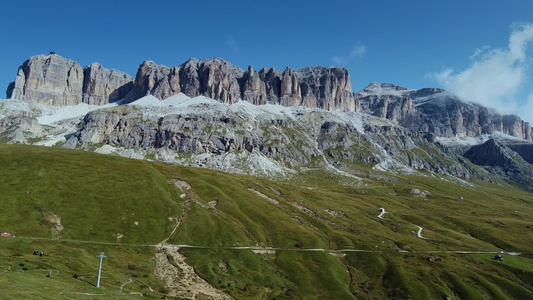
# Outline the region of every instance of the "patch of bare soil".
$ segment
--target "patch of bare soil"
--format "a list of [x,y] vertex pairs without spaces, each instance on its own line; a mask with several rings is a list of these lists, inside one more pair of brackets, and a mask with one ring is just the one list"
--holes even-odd
[[45,214],[43,218],[44,218],[45,221],[51,224],[54,228],[55,234],[54,232],[54,237],[55,239],[59,239],[61,235],[61,231],[65,228],[61,225],[61,217],[57,215],[47,214]]
[[249,188],[248,190],[254,193],[260,197],[267,200],[269,202],[275,205],[279,205],[280,202],[279,201],[268,196],[256,190]]
[[271,190],[279,196],[283,195],[282,194],[281,192],[272,187],[269,187]]
[[216,209],[216,205],[218,204],[218,200],[213,200],[215,201],[210,201],[206,204],[201,203],[201,202],[196,201],[194,202],[204,208],[209,209]]
[[228,267],[230,266],[226,263],[222,261],[220,261],[219,264],[219,269],[224,272],[226,272]]
[[318,228],[315,226],[314,226],[308,222],[307,222],[303,220],[298,216],[294,216],[290,218],[297,223],[303,226],[305,226],[309,228],[311,228],[318,231]]
[[185,262],[186,257],[180,253],[178,247],[166,245],[158,247],[158,251],[155,257],[155,268],[154,272],[157,278],[165,282],[166,286],[169,291],[168,296],[173,297],[177,297],[187,299],[235,299],[223,292],[218,290],[196,274],[195,270]]
[[181,191],[187,194],[192,188],[190,184],[184,181],[178,179],[174,179],[170,181],[175,184]]
[[316,217],[316,213],[307,207],[306,207],[302,205],[297,202],[293,201],[289,202],[289,203],[296,207],[305,213],[314,217]]
[[335,217],[339,218],[343,218],[345,217],[343,213],[341,212],[330,209],[324,209],[324,211]]
[[486,221],[489,225],[490,224],[496,227],[506,227],[508,226],[504,223],[500,221],[496,220],[488,220]]
[[411,189],[410,193],[416,197],[420,197],[424,199],[425,201],[430,196],[430,192],[426,190],[415,189]]
[[301,224],[302,225],[304,224],[301,219],[297,216],[293,216],[291,219],[297,223]]

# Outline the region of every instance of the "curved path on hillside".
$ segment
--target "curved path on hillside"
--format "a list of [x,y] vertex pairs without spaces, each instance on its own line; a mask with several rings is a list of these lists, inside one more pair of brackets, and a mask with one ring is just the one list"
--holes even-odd
[[417,237],[423,239],[428,239],[426,238],[421,235],[423,228],[417,225],[413,224],[410,224],[418,228],[419,229],[417,233]]
[[[423,227],[410,223],[409,224],[414,226],[418,228],[418,230],[416,234],[418,238],[423,239],[427,239],[426,237],[422,236]],[[380,213],[377,217],[380,219],[384,219],[383,216],[386,212],[384,208],[380,208]]]

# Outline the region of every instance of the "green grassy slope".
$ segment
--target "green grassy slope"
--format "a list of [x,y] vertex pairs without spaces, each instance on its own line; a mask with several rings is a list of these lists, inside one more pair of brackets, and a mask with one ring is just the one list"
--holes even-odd
[[[0,295],[8,299],[86,299],[88,294],[115,299],[135,299],[139,292],[148,298],[164,299],[170,290],[153,275],[155,245],[167,238],[170,244],[198,246],[179,250],[199,275],[214,286],[238,299],[409,299],[526,299],[533,296],[533,196],[529,193],[480,182],[459,182],[451,178],[382,176],[386,181],[365,179],[361,186],[342,186],[334,175],[315,171],[302,174],[300,182],[279,182],[198,169],[62,149],[9,145],[0,145],[0,231],[10,232],[18,237],[0,239],[0,286],[11,286]],[[101,290],[95,287],[98,264],[97,254],[106,252]],[[492,253],[457,253],[457,251],[492,252],[522,252],[520,256],[505,255],[505,261],[494,261]],[[173,180],[183,180],[193,188],[184,198]],[[234,247],[273,247],[272,252],[260,253]],[[412,195],[413,188],[428,192],[426,197]],[[416,236],[416,225],[423,227],[424,240]],[[46,251],[46,257],[33,256],[34,249]],[[442,262],[428,262],[428,256],[441,256]],[[387,211],[382,220],[377,218],[381,206]],[[170,235],[181,215],[182,221],[177,231]],[[303,242],[303,248],[294,247],[297,242]],[[51,269],[53,274],[51,278],[44,277]]]

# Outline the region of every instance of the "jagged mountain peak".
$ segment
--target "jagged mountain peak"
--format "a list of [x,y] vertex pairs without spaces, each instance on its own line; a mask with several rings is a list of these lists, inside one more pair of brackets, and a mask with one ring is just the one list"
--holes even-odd
[[20,67],[16,80],[8,89],[8,98],[13,98],[59,106],[83,103],[103,105],[125,98],[125,102],[130,102],[150,94],[161,100],[182,93],[190,97],[204,96],[225,103],[233,103],[244,100],[256,105],[273,104],[366,113],[389,120],[410,129],[445,137],[475,136],[496,131],[529,140],[533,139],[532,127],[515,116],[500,116],[492,110],[478,105],[465,102],[454,95],[441,89],[432,88],[415,90],[388,83],[372,83],[358,93],[353,93],[348,70],[341,68],[316,66],[292,70],[289,66],[282,72],[272,68],[264,68],[257,72],[251,66],[245,71],[221,58],[200,59],[192,58],[180,65],[172,67],[157,64],[152,61],[144,61],[139,67],[135,80],[125,73],[115,70],[109,70],[96,63],[82,69],[78,63],[55,54],[33,56]]
[[338,67],[332,67],[316,66],[314,67],[305,67],[298,69],[294,70],[294,72],[302,76],[303,77],[315,76],[319,76],[323,75],[327,73],[338,73],[349,74],[348,70],[346,68]]
[[40,61],[50,63],[61,61],[76,62],[73,60],[54,53],[50,53],[48,54],[40,54],[32,56],[27,60],[26,59],[25,63],[32,61]]
[[205,59],[190,58],[182,64],[179,66],[182,68],[190,67],[207,66],[216,65],[220,67],[226,67],[230,69],[235,71],[237,73],[241,74],[245,71],[240,68],[236,66],[224,59],[219,57],[213,57],[215,58]]
[[362,90],[357,93],[357,97],[365,97],[371,95],[380,96],[385,95],[400,96],[404,96],[414,92],[414,90],[403,87],[389,83],[381,83],[373,82],[366,87]]

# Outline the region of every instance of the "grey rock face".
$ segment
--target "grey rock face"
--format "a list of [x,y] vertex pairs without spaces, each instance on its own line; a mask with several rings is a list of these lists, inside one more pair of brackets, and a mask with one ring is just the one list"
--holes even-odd
[[519,154],[524,160],[533,165],[533,144],[516,144],[514,145],[507,145],[509,148]]
[[266,92],[265,96],[266,100],[264,101],[271,103],[280,103],[279,99],[281,88],[281,84],[282,72],[273,68],[263,68],[258,72],[259,78],[260,76],[261,81],[265,83]]
[[73,61],[54,54],[48,55],[40,55],[34,56],[28,60],[19,68],[17,76],[14,83],[8,90],[8,98],[12,98],[30,102],[39,102],[45,104],[58,106],[65,105],[73,105],[81,103],[82,98],[83,80],[83,70],[79,64]]
[[247,71],[243,74],[242,81],[242,99],[251,103],[255,105],[262,105],[268,102],[267,90],[267,86],[265,81],[261,77],[258,72],[254,71],[252,66],[249,66]]
[[[174,114],[159,118],[149,118],[132,112],[128,113],[108,111],[95,111],[86,115],[78,132],[72,137],[77,140],[76,144],[83,148],[87,148],[95,144],[107,144],[112,146],[128,148],[159,149],[167,149],[177,153],[191,153],[196,154],[207,153],[216,155],[232,152],[251,152],[256,151],[273,158],[288,162],[305,165],[309,162],[311,157],[318,155],[317,149],[308,143],[313,141],[303,141],[303,137],[298,138],[299,143],[293,141],[283,132],[285,128],[294,128],[296,124],[287,120],[266,119],[259,121],[257,129],[250,131],[248,127],[236,120],[240,119],[237,114],[229,112],[224,116],[218,116],[216,112],[207,115],[203,114]],[[270,128],[267,132],[258,128]],[[145,122],[138,122],[141,117]],[[234,134],[238,132],[243,134]]]
[[82,69],[78,63],[55,54],[33,56],[20,67],[15,81],[8,88],[6,97],[31,102],[35,102],[54,106],[75,105],[82,103],[101,105],[116,101],[125,97],[133,87],[133,79],[125,73],[115,70],[109,70],[96,63]]
[[[14,143],[35,143],[43,145],[62,145],[66,148],[105,151],[116,149],[130,157],[144,158],[152,154],[157,159],[200,167],[207,166],[221,170],[244,172],[252,163],[266,175],[268,170],[316,168],[367,177],[367,172],[361,171],[360,164],[371,165],[376,170],[413,172],[418,169],[465,178],[476,177],[483,180],[505,184],[505,180],[513,180],[527,188],[533,177],[532,166],[523,160],[531,160],[530,154],[533,143],[495,136],[499,141],[476,147],[466,147],[460,144],[446,146],[440,142],[436,142],[433,134],[413,131],[387,120],[359,113],[297,108],[284,109],[280,112],[241,103],[232,106],[212,101],[190,104],[185,107],[134,105],[123,105],[95,110],[82,117],[69,118],[59,122],[41,124],[37,121],[49,108],[40,112],[40,105],[18,101],[8,100],[0,104],[0,136]],[[509,141],[514,144],[505,147]]]
[[140,66],[137,73],[132,93],[127,97],[129,102],[130,101],[137,99],[150,94],[159,99],[165,99],[180,92],[179,70],[176,67],[172,68],[160,65],[156,65],[153,61],[144,61]]
[[300,87],[302,98],[302,105],[308,107],[316,107],[327,110],[332,110],[337,109],[351,112],[360,110],[359,104],[356,100],[352,92],[352,88],[349,73],[345,68],[326,68],[320,67],[306,67],[295,71],[296,76]]
[[[27,143],[32,139],[37,139],[43,136],[43,126],[36,120],[40,115],[37,110],[33,110],[31,106],[29,105],[22,110],[13,107],[7,101],[3,101],[0,104],[0,136],[8,140],[7,143]],[[19,107],[19,104],[14,106]]]
[[102,105],[114,102],[124,98],[130,91],[133,87],[133,78],[130,76],[120,71],[111,69],[105,69],[99,63],[94,63],[84,68],[83,103],[94,105]]
[[170,68],[147,60],[140,65],[135,80],[123,72],[106,69],[96,63],[83,69],[74,61],[52,54],[33,56],[20,67],[15,82],[8,86],[7,97],[53,105],[73,105],[81,103],[101,105],[123,99],[130,102],[147,95],[152,95],[159,99],[164,99],[181,92],[191,97],[204,96],[226,103],[233,103],[240,99],[259,105],[268,103],[286,106],[296,106],[353,112],[361,111],[377,117],[388,119],[399,125],[422,133],[426,136],[449,137],[472,137],[497,131],[527,140],[533,140],[533,128],[516,116],[508,115],[502,116],[487,108],[460,100],[454,95],[439,89],[411,90],[390,84],[373,83],[358,93],[353,94],[348,70],[341,68],[307,67],[297,70],[287,68],[282,72],[273,68],[256,71],[250,66],[246,72],[220,58],[208,59],[191,59],[179,66]]
[[501,115],[485,107],[476,104],[464,102],[452,94],[440,89],[432,89],[410,90],[390,84],[381,84],[373,83],[363,90],[355,94],[361,104],[362,111],[375,116],[389,119],[398,124],[410,129],[443,137],[470,137],[488,134],[498,131],[513,136],[528,140],[533,140],[533,130],[529,123],[522,121],[519,117],[512,115]]
[[488,134],[497,131],[519,138],[529,140],[533,140],[533,130],[529,123],[522,121],[518,116],[512,115],[501,115],[490,109],[477,104],[469,103],[460,100],[452,94],[440,91],[429,96],[419,97],[418,93],[427,93],[428,91],[421,90],[411,95],[418,111],[422,116],[422,122],[423,126],[416,127],[411,125],[410,128],[432,132],[440,136],[478,136],[482,134]]
[[520,155],[504,145],[501,144],[492,139],[491,139],[483,144],[471,147],[464,155],[467,158],[474,164],[482,166],[491,172],[507,178],[531,189],[533,182],[533,166],[524,161]]
[[331,164],[351,172],[357,172],[348,165],[353,164],[379,164],[386,163],[390,160],[413,169],[424,169],[441,174],[446,174],[462,177],[479,176],[477,172],[461,162],[461,156],[436,144],[428,142],[425,137],[400,127],[367,124],[362,133],[349,122],[341,121],[334,115],[327,112],[297,113],[290,117],[260,117],[249,123],[248,115],[229,110],[221,112],[216,111],[192,113],[173,114],[158,118],[145,116],[134,110],[130,112],[96,111],[88,113],[75,136],[79,147],[88,148],[96,144],[103,144],[130,149],[151,149],[155,151],[165,149],[175,153],[220,155],[230,153],[258,153],[291,166],[309,166],[315,157],[323,157],[313,163],[318,165]]
[[177,67],[170,68],[145,61],[140,67],[136,77],[134,93],[127,98],[131,101],[143,96],[150,94],[162,100],[180,92],[190,97],[205,96],[226,103],[235,103],[239,98],[257,105],[269,103],[287,106],[301,106],[317,108],[328,110],[339,109],[349,111],[355,111],[359,109],[359,105],[352,92],[348,71],[340,68],[326,68],[322,67],[306,68],[294,71],[289,68],[282,72],[274,69],[263,69],[257,73],[251,66],[246,72],[222,59],[216,58],[203,60],[191,59]]

